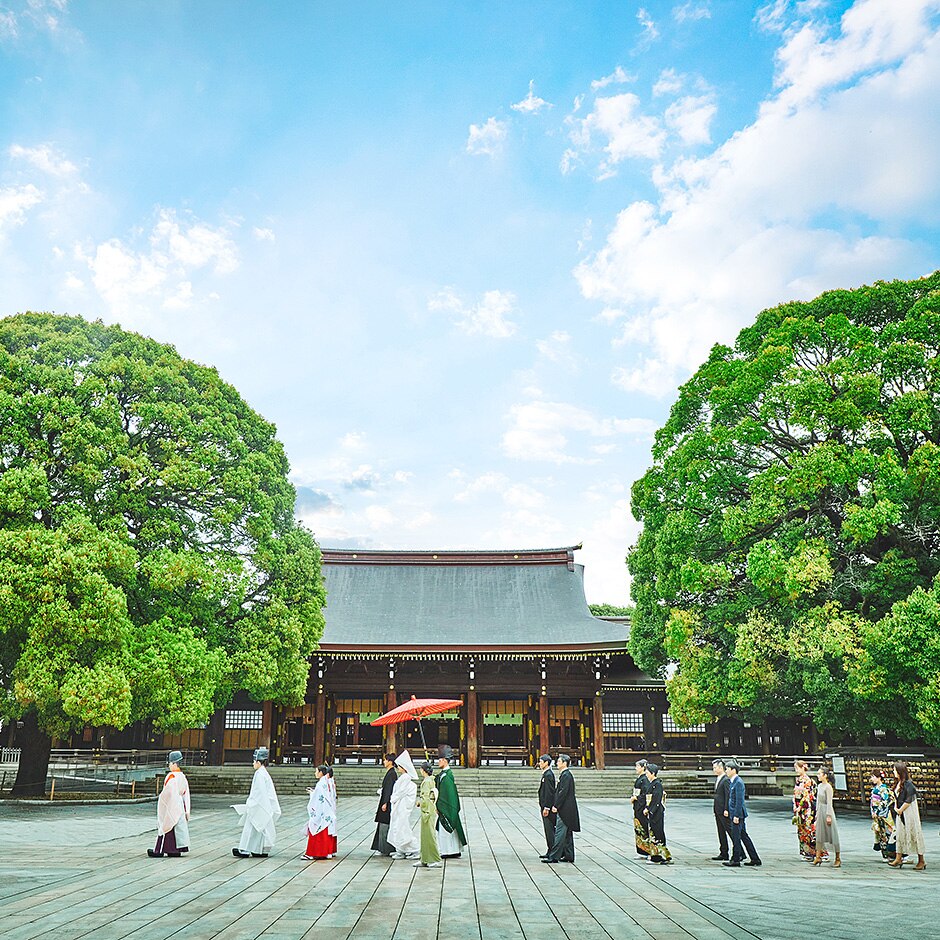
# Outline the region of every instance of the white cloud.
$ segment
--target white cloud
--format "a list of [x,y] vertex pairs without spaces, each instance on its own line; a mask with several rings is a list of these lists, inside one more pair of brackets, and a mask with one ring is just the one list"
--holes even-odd
[[486,495],[496,495],[508,506],[524,509],[534,509],[542,507],[546,500],[545,494],[528,483],[513,483],[505,474],[494,471],[488,471],[467,482],[454,495],[454,502],[465,503]]
[[684,144],[692,145],[711,143],[710,128],[711,122],[718,110],[712,95],[702,95],[700,96],[686,96],[672,103],[667,109],[664,116],[666,125],[675,131]]
[[606,156],[600,168],[602,178],[613,174],[613,167],[627,158],[657,159],[663,150],[666,135],[658,118],[640,113],[640,99],[634,93],[624,93],[613,96],[596,98],[592,111],[582,120],[572,120],[571,140],[582,151],[590,150],[594,137],[601,137]]
[[466,145],[466,150],[468,154],[496,156],[502,151],[502,147],[508,133],[508,122],[498,120],[494,117],[490,117],[483,125],[470,124],[469,133]]
[[32,148],[14,144],[8,150],[9,155],[12,159],[24,161],[44,173],[61,179],[78,176],[78,167],[62,153],[49,144],[43,144]]
[[425,528],[437,521],[438,517],[426,510],[418,512],[414,515],[404,520],[402,524],[405,529],[409,531]]
[[626,84],[636,81],[637,76],[633,74],[629,74],[618,64],[613,72],[599,79],[593,80],[590,85],[593,92],[604,88],[612,84]]
[[536,348],[540,356],[549,361],[563,366],[574,371],[578,366],[578,360],[571,350],[571,334],[565,331],[558,330],[551,333],[549,337],[536,341]]
[[271,228],[263,227],[254,227],[251,232],[255,238],[260,241],[268,241],[273,242],[277,239],[275,233]]
[[843,14],[839,36],[827,37],[825,27],[813,21],[807,23],[791,36],[777,54],[776,84],[783,89],[773,106],[790,108],[814,98],[825,90],[834,88],[870,71],[897,65],[932,32],[931,18],[940,8],[938,0],[859,0]]
[[552,104],[534,94],[534,80],[530,80],[529,85],[528,93],[526,97],[520,101],[511,105],[511,109],[527,114],[536,114],[544,108],[552,108]]
[[494,338],[508,338],[516,332],[516,323],[507,317],[515,311],[515,296],[510,292],[495,290],[486,291],[477,303],[467,303],[458,296],[453,288],[448,287],[439,291],[429,299],[428,309],[433,312],[444,312],[450,315],[458,329],[469,335],[482,335]]
[[[827,288],[848,287],[882,278],[916,276],[938,265],[936,250],[927,243],[898,236],[904,225],[934,226],[940,214],[940,110],[936,106],[936,88],[940,86],[940,35],[924,19],[928,3],[897,5],[881,0],[860,0],[842,19],[842,33],[829,39],[802,28],[784,38],[779,63],[779,93],[763,104],[756,120],[702,159],[684,158],[652,175],[659,192],[656,202],[635,202],[621,211],[603,247],[575,270],[584,296],[626,312],[634,356],[613,374],[614,383],[625,389],[664,394],[703,360],[713,342],[727,342],[764,307],[792,299],[809,298]],[[707,125],[685,125],[685,135],[704,135]],[[857,222],[844,226],[844,216]]]
[[165,253],[171,262],[177,262],[187,268],[201,268],[211,264],[218,274],[232,273],[238,266],[238,251],[226,227],[214,228],[197,220],[188,219],[181,222],[175,210],[164,209],[160,211],[158,220],[150,239],[154,251]]
[[227,227],[214,227],[188,216],[181,217],[174,209],[161,209],[147,240],[148,248],[138,249],[115,237],[88,249],[80,245],[76,246],[75,256],[89,267],[95,289],[118,313],[126,313],[129,305],[161,306],[171,309],[182,309],[190,306],[194,298],[192,275],[207,269],[217,275],[227,275],[238,267],[238,251]]
[[68,6],[68,0],[27,0],[15,10],[8,8],[0,9],[0,41],[15,42],[32,31],[47,32],[51,34],[59,33]]
[[42,201],[43,193],[33,184],[0,188],[0,236],[7,230],[20,226],[26,221],[28,211]]
[[364,508],[363,515],[370,526],[374,529],[382,529],[391,527],[397,524],[398,521],[395,515],[390,510],[385,507],[375,505],[371,505]]
[[711,18],[711,10],[708,0],[686,0],[688,1],[673,8],[672,13],[673,19],[680,23]]
[[662,71],[652,89],[653,96],[658,96],[675,94],[683,89],[685,82],[685,77],[672,68],[667,68]]
[[606,494],[603,503],[605,507],[597,516],[587,521],[587,526],[577,535],[583,542],[583,547],[576,555],[576,562],[584,565],[585,593],[588,603],[609,603],[620,606],[629,603],[629,574],[625,561],[628,548],[637,540],[641,526],[633,519],[627,498],[620,498],[612,501]]
[[572,172],[578,162],[578,153],[575,149],[567,148],[564,152],[560,161],[559,166],[562,174],[566,175]]
[[360,451],[366,448],[366,435],[360,431],[349,431],[340,439],[340,447],[346,451]]
[[569,453],[570,436],[577,435],[589,442],[598,438],[608,438],[620,435],[645,438],[651,435],[655,429],[655,422],[639,418],[625,419],[599,418],[586,410],[567,403],[533,401],[513,405],[508,413],[509,426],[502,437],[502,447],[505,454],[514,459],[550,462],[560,464],[594,462],[598,459]]
[[645,8],[640,8],[636,14],[636,18],[643,31],[638,45],[638,49],[645,48],[659,37],[659,29],[648,12]]

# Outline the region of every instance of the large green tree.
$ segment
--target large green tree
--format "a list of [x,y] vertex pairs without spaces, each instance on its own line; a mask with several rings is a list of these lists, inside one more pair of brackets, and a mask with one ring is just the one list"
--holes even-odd
[[671,708],[686,721],[733,714],[757,720],[771,714],[807,717],[831,732],[862,732],[879,726],[940,743],[940,605],[934,581],[940,569],[940,275],[825,294],[808,303],[788,303],[763,312],[731,347],[719,345],[681,391],[666,424],[656,435],[651,469],[633,486],[632,507],[644,530],[628,557],[636,606],[630,646],[640,667],[669,676]]
[[27,794],[44,788],[51,738],[89,724],[122,727],[135,720],[152,719],[156,730],[176,730],[202,723],[240,688],[258,700],[301,703],[308,678],[307,659],[322,635],[324,594],[317,543],[294,519],[295,491],[287,479],[288,463],[273,426],[255,413],[215,370],[181,358],[173,348],[116,327],[71,317],[29,313],[0,320],[0,696],[0,712],[20,719],[22,755],[14,791]]

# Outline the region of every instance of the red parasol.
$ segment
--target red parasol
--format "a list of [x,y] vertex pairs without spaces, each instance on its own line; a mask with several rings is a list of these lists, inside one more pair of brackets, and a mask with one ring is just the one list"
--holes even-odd
[[431,698],[417,699],[413,694],[411,699],[370,722],[371,725],[384,725],[401,723],[412,719],[417,720],[426,757],[427,757],[427,747],[420,721],[422,717],[446,711],[463,705],[462,700],[429,699]]

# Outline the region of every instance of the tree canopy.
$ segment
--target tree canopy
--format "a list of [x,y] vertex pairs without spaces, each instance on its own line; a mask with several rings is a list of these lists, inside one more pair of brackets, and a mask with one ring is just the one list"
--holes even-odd
[[940,527],[940,271],[928,278],[825,293],[811,302],[784,304],[761,313],[731,347],[719,345],[681,390],[666,425],[656,434],[652,467],[632,488],[632,508],[644,530],[628,557],[635,608],[630,647],[640,667],[663,675],[672,662],[668,686],[672,710],[687,722],[731,714],[758,720],[768,715],[809,717],[826,730],[858,732],[882,728],[940,743]]
[[59,735],[89,724],[119,727],[146,717],[160,730],[176,730],[202,723],[240,688],[258,700],[301,703],[306,689],[309,657],[322,633],[324,596],[317,543],[294,519],[295,492],[287,477],[288,463],[273,426],[255,413],[215,370],[181,358],[173,348],[103,323],[39,313],[28,313],[0,320],[0,689],[2,713],[27,718],[41,733]]

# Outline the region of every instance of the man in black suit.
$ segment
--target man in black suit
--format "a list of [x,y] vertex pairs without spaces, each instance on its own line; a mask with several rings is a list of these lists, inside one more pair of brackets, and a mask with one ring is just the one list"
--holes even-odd
[[730,781],[725,772],[726,768],[725,762],[719,758],[712,762],[713,771],[716,775],[716,784],[714,794],[714,813],[719,843],[719,855],[711,859],[718,861],[727,861],[729,857],[729,844],[730,822],[727,809],[730,786]]
[[571,759],[569,755],[563,754],[558,757],[556,764],[561,772],[557,782],[552,811],[556,819],[553,847],[542,861],[548,863],[575,862],[574,833],[580,831],[580,821],[575,792],[575,782],[570,770]]
[[551,759],[549,755],[542,755],[539,760],[539,767],[542,772],[539,788],[539,804],[547,845],[546,853],[539,857],[546,858],[552,848],[554,841],[555,817],[551,811],[555,801],[556,781],[551,765]]

